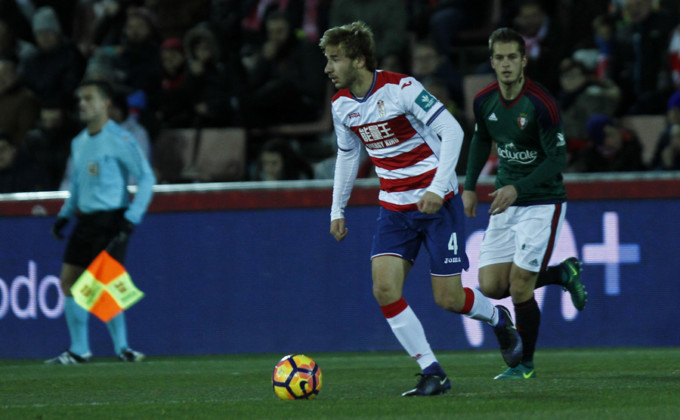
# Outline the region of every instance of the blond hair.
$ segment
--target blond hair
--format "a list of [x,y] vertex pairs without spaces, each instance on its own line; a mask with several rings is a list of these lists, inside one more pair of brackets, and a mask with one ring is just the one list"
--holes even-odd
[[377,67],[377,60],[375,54],[375,43],[373,33],[369,26],[365,23],[361,21],[356,21],[348,24],[327,29],[318,43],[324,53],[328,46],[337,46],[342,49],[344,53],[348,58],[353,59],[364,56],[367,70],[374,71]]

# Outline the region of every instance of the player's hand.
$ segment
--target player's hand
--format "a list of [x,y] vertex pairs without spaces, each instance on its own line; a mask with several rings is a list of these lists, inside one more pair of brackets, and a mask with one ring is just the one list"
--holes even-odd
[[470,191],[464,190],[461,197],[463,202],[464,210],[466,216],[471,218],[476,217],[476,212],[478,201],[477,195],[475,191]]
[[345,221],[344,217],[339,219],[331,220],[330,234],[340,243],[348,234],[348,230],[345,225]]
[[110,250],[119,244],[125,243],[134,230],[135,225],[124,217],[119,223],[117,227],[118,233],[112,239],[107,246],[106,250]]
[[127,219],[123,218],[120,222],[118,228],[118,230],[122,233],[129,235],[133,232],[135,225]]
[[443,198],[436,194],[432,192],[427,191],[420,199],[417,203],[417,207],[420,212],[426,214],[433,214],[437,212],[442,206],[443,202]]
[[51,232],[54,237],[60,240],[64,238],[62,231],[64,228],[68,223],[68,219],[64,217],[58,217],[54,223],[51,229]]
[[507,185],[489,194],[493,199],[489,210],[489,214],[494,215],[499,214],[505,211],[508,207],[514,203],[518,195],[517,191],[513,185]]

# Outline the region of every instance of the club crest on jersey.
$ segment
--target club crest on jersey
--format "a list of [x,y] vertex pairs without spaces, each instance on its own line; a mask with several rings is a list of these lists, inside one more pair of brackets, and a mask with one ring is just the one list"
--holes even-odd
[[378,112],[380,116],[381,117],[385,117],[386,113],[385,110],[384,101],[380,100],[377,103]]
[[437,100],[429,93],[423,89],[421,93],[418,96],[416,100],[416,104],[422,108],[426,113],[430,109],[436,104]]
[[517,121],[519,128],[523,130],[526,126],[528,121],[527,116],[527,114],[520,114],[520,115],[517,120]]
[[99,165],[95,162],[90,162],[87,167],[87,171],[88,175],[93,176],[98,176],[99,174]]

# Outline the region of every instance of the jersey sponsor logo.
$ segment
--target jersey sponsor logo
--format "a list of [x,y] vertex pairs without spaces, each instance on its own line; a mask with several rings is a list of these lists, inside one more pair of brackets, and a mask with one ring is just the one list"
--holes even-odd
[[496,113],[492,113],[488,118],[489,121],[498,121],[498,119],[495,114]]
[[510,162],[516,162],[520,164],[529,164],[533,162],[537,159],[538,155],[538,151],[526,150],[518,150],[514,143],[510,143],[506,144],[497,144],[498,153],[499,157],[506,160]]
[[559,147],[566,146],[566,143],[565,138],[563,133],[558,133],[557,136],[557,142],[556,146]]
[[517,118],[517,122],[520,129],[523,130],[526,126],[528,121],[527,114],[519,114],[521,115]]
[[399,141],[395,136],[388,122],[373,124],[358,128],[357,132],[368,149],[378,149],[390,146],[399,142]]
[[360,113],[358,112],[353,112],[348,115],[349,119],[351,119],[360,117]]
[[437,100],[429,93],[424,89],[418,96],[416,100],[416,104],[421,107],[424,111],[428,111],[436,104]]
[[349,127],[362,141],[368,149],[380,149],[396,145],[413,137],[416,133],[409,121],[403,114],[399,116],[388,120],[360,126]]

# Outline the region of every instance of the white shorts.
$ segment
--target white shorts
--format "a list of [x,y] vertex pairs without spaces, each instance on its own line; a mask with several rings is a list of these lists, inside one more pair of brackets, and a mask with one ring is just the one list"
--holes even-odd
[[556,245],[566,213],[566,203],[524,206],[512,206],[500,214],[491,216],[481,246],[478,266],[481,267],[492,264],[513,262],[519,267],[528,271],[537,272],[545,270]]

